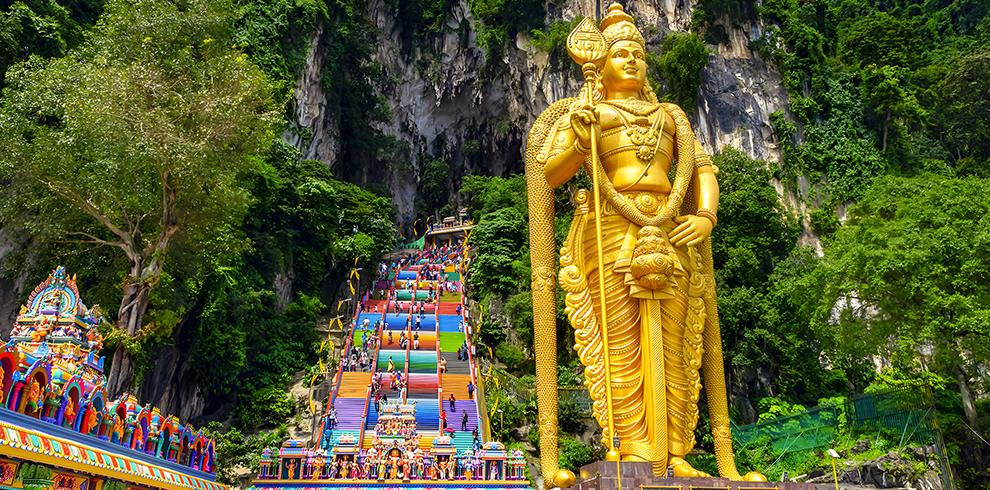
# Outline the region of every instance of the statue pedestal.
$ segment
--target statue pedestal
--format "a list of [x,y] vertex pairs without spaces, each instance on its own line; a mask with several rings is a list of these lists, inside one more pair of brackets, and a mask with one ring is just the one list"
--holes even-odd
[[[623,489],[638,490],[642,488],[666,490],[734,490],[758,489],[799,490],[816,490],[813,484],[789,482],[765,482],[731,481],[726,478],[667,478],[654,476],[652,464],[648,462],[621,462],[621,485]],[[616,462],[600,461],[582,467],[574,485],[567,490],[612,490],[620,488]]]

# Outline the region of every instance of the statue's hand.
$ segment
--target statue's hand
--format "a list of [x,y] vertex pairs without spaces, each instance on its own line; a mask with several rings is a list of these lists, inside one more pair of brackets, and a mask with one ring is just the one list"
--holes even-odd
[[592,133],[592,125],[597,125],[599,121],[599,114],[597,109],[590,104],[586,104],[577,110],[570,113],[570,119],[571,126],[578,142],[583,148],[590,148]]
[[712,222],[707,218],[694,215],[684,215],[673,218],[674,222],[679,224],[673,231],[670,236],[671,242],[676,246],[681,246],[686,244],[688,246],[695,246],[701,243],[710,236],[713,226]]

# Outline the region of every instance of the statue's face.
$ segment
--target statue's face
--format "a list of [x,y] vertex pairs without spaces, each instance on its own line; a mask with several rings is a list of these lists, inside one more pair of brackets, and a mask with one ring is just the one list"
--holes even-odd
[[643,47],[635,41],[618,41],[610,48],[603,71],[603,83],[607,91],[632,91],[637,92],[643,88],[646,78],[647,65],[645,59],[645,53]]

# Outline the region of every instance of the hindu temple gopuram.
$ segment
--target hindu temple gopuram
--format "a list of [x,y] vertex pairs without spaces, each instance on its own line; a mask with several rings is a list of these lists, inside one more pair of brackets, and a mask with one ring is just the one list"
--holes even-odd
[[214,482],[214,441],[204,434],[151,406],[140,406],[132,395],[126,394],[110,400],[105,391],[104,359],[97,354],[103,342],[99,329],[105,322],[98,306],[87,308],[81,298],[75,281],[61,266],[33,291],[17,317],[11,333],[11,339],[0,353],[0,402],[0,488],[80,490],[124,489],[219,490],[227,488]]

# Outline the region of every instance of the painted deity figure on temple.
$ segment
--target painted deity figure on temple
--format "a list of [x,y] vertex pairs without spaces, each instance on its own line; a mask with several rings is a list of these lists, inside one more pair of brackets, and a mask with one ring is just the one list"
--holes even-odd
[[367,454],[364,460],[362,469],[361,478],[368,479],[373,478],[372,471],[372,458]]
[[[609,460],[653,462],[654,475],[665,475],[669,467],[677,477],[710,476],[691,467],[684,458],[694,446],[703,369],[720,476],[741,480],[733,459],[709,237],[717,222],[719,198],[717,170],[693,133],[683,110],[673,104],[660,103],[647,80],[646,44],[630,15],[614,2],[598,28],[587,17],[568,38],[568,53],[582,66],[587,82],[579,97],[556,102],[537,120],[530,134],[527,162],[536,335],[538,339],[554,325],[553,188],[566,184],[582,167],[592,176],[593,191],[581,190],[574,196],[578,206],[561,252],[559,282],[566,295],[566,312],[575,331],[576,346],[593,402],[593,415],[603,429],[602,441],[610,447]],[[556,380],[555,353],[537,343],[539,407],[556,407],[556,389],[547,389],[551,369]],[[553,479],[556,466],[556,416],[540,411],[543,478]],[[751,473],[746,478],[765,481],[762,475]]]
[[386,458],[387,462],[386,467],[387,471],[386,476],[387,479],[395,479],[398,470],[397,465],[399,459],[391,455]]
[[124,422],[123,417],[118,416],[114,418],[114,423],[112,427],[112,433],[118,436],[118,441],[122,441],[124,432]]
[[134,424],[134,429],[132,437],[132,441],[134,441],[134,449],[140,451],[144,449],[145,442],[144,433],[140,423]]
[[[75,404],[71,397],[67,397],[66,406],[63,412],[63,424],[71,428],[75,420],[76,411],[75,408]],[[2,379],[2,368],[0,368],[0,379]]]
[[422,456],[418,455],[416,459],[416,475],[418,479],[422,479],[424,476],[424,462]]
[[42,391],[38,381],[34,380],[31,385],[28,394],[25,413],[33,414],[38,410]]

